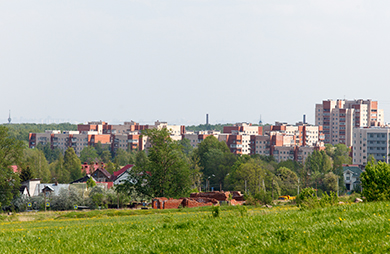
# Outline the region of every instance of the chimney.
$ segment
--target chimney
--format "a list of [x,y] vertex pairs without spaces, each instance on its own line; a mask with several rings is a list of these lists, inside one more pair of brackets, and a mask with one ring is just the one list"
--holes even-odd
[[206,114],[206,125],[210,124],[209,123],[209,116],[210,115]]
[[306,115],[304,113],[303,118],[303,124],[306,124]]

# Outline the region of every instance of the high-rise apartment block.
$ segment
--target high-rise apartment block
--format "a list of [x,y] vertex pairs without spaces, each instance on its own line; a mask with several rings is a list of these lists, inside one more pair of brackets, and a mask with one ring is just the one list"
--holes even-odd
[[389,164],[390,144],[390,128],[370,127],[372,128],[354,128],[353,135],[353,148],[352,152],[353,158],[353,164],[366,165],[369,159],[370,155],[377,161],[383,161]]
[[379,109],[377,101],[358,99],[360,100],[327,100],[322,102],[322,104],[316,104],[315,109],[315,125],[319,126],[323,126],[324,143],[331,144],[336,144],[341,143],[352,147],[353,139],[353,128],[367,127],[372,126],[380,126],[384,125],[384,114],[383,109]]

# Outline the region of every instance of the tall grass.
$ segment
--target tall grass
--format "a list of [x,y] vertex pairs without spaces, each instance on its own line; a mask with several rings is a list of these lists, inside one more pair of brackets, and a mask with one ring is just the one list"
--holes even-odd
[[273,207],[272,209],[251,207],[244,213],[239,207],[221,208],[218,217],[213,217],[211,208],[195,210],[185,209],[178,211],[166,211],[162,213],[155,213],[151,210],[149,215],[140,213],[131,216],[127,216],[123,214],[101,215],[94,214],[91,218],[68,218],[64,216],[49,220],[22,222],[0,222],[0,249],[2,253],[15,253],[19,252],[40,253],[54,252],[59,253],[127,253],[131,252],[140,253],[257,253],[261,252],[284,253],[356,253],[384,253],[390,251],[390,209],[389,202],[379,202],[364,204],[350,204],[302,211],[293,206]]

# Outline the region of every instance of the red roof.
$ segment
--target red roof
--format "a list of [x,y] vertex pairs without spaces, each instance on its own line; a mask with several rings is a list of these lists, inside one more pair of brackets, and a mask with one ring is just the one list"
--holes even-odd
[[129,164],[125,166],[124,167],[117,171],[113,172],[113,177],[114,179],[123,173],[127,170],[133,167],[135,165],[131,164]]

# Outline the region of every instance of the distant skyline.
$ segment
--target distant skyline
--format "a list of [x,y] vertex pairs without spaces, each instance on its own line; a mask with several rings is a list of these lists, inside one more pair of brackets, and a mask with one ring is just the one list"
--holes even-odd
[[0,85],[2,92],[0,103],[0,123],[7,123],[9,109],[13,123],[30,122],[40,123],[49,121],[77,123],[96,120],[118,123],[133,120],[146,125],[158,120],[173,124],[196,125],[206,123],[205,114],[210,114],[210,124],[244,122],[258,123],[261,114],[263,123],[287,122],[292,124],[302,120],[302,115],[306,114],[308,123],[314,123],[315,104],[328,99],[375,99],[384,111],[386,123],[390,112],[389,86],[390,48],[390,1],[335,0],[325,1],[190,1],[102,1],[98,0],[40,1],[0,1]]

